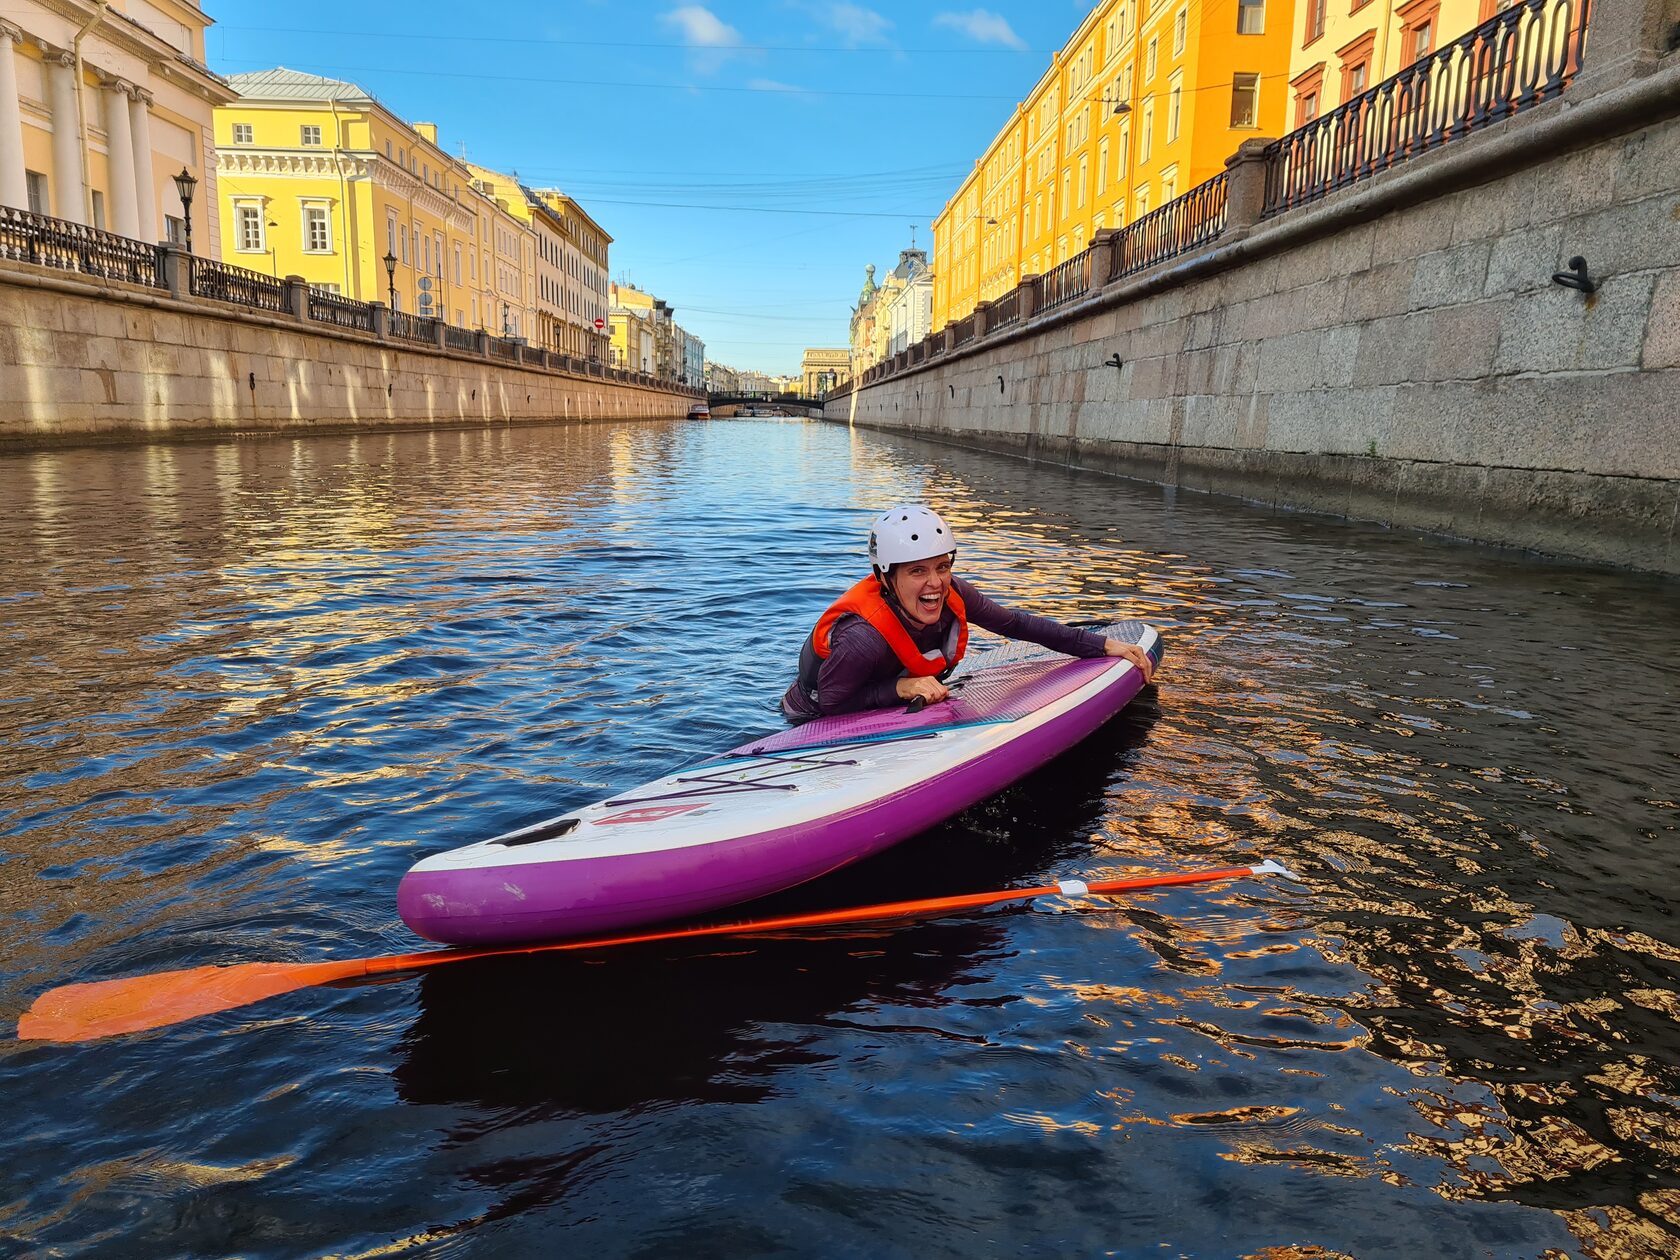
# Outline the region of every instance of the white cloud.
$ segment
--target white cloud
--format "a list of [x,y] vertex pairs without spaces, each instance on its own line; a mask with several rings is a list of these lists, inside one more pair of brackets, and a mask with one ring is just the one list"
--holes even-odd
[[760,78],[754,78],[747,81],[745,86],[753,90],[792,93],[801,93],[805,89],[775,80]]
[[1000,15],[981,9],[963,12],[941,12],[933,18],[932,25],[953,28],[979,43],[998,43],[1012,48],[1024,50],[1027,46],[1013,30],[1005,18]]
[[686,5],[673,10],[662,17],[664,23],[678,28],[685,42],[693,46],[709,48],[728,48],[737,46],[742,42],[740,32],[723,22],[707,9],[698,5]]
[[851,42],[856,44],[882,42],[893,23],[881,13],[852,4],[843,2],[829,6],[818,6],[817,13],[819,18]]

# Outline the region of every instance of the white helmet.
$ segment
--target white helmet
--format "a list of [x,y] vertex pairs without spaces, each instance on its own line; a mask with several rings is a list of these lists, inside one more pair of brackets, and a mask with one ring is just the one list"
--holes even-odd
[[869,539],[869,557],[872,565],[878,572],[884,572],[894,565],[954,553],[957,546],[950,528],[936,512],[924,506],[906,505],[886,511],[873,522]]

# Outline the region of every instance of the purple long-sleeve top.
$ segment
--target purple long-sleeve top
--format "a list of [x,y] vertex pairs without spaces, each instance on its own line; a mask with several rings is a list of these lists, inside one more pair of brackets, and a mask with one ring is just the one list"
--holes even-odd
[[[818,657],[808,634],[801,651],[798,677],[782,698],[782,711],[791,721],[802,722],[817,717],[891,706],[900,703],[895,686],[904,668],[882,635],[862,617],[849,613],[838,618],[830,634],[831,652],[826,659]],[[1070,627],[1053,620],[1006,607],[982,594],[968,580],[954,577],[952,585],[963,602],[970,624],[1009,638],[1029,641],[1069,656],[1088,658],[1105,655],[1105,638],[1095,633]],[[942,650],[955,615],[947,604],[937,624],[920,628],[899,617],[919,651]]]

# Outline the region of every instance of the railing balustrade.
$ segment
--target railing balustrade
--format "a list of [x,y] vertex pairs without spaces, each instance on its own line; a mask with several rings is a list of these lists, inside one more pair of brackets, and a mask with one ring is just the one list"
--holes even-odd
[[1089,248],[1061,262],[1037,279],[1039,298],[1036,309],[1043,311],[1083,296],[1088,290],[1089,271],[1087,265],[1090,252]]
[[0,206],[0,257],[153,287],[164,287],[159,262],[159,247],[87,226],[9,206]]
[[390,335],[408,340],[435,344],[437,320],[433,317],[421,316],[413,313],[394,310],[390,312],[389,329]]
[[192,295],[275,313],[288,313],[287,286],[282,280],[201,256],[188,255],[189,289]]
[[457,327],[452,325],[445,325],[444,342],[446,348],[467,351],[475,351],[477,347],[477,340],[476,333],[470,329]]
[[1588,0],[1520,0],[1459,39],[1267,147],[1265,216],[1309,202],[1559,95],[1579,71],[1586,34]]
[[1127,276],[1217,239],[1227,225],[1227,175],[1223,172],[1122,228],[1108,243],[1115,251],[1111,279]]
[[309,292],[309,315],[311,320],[349,329],[372,332],[374,327],[371,305],[312,288]]
[[492,357],[510,361],[517,361],[518,353],[518,343],[509,338],[490,338],[488,344],[489,351]]

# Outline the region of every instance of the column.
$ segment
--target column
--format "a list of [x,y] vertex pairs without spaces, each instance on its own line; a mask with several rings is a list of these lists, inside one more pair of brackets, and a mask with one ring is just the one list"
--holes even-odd
[[102,84],[102,97],[105,113],[111,206],[110,231],[132,239],[139,236],[136,180],[129,108],[129,85],[120,80],[109,80]]
[[15,61],[15,49],[22,31],[10,23],[0,21],[0,205],[28,209],[26,178],[22,142],[22,127]]
[[150,92],[137,87],[128,103],[133,152],[133,162],[137,199],[138,239],[150,243],[160,239],[157,221],[157,189],[155,183],[149,127],[150,107],[153,99]]
[[77,223],[86,223],[86,195],[81,172],[82,146],[77,109],[77,89],[73,55],[68,52],[49,57],[46,64],[50,83],[49,93],[53,127],[52,142],[53,212],[57,217]]

